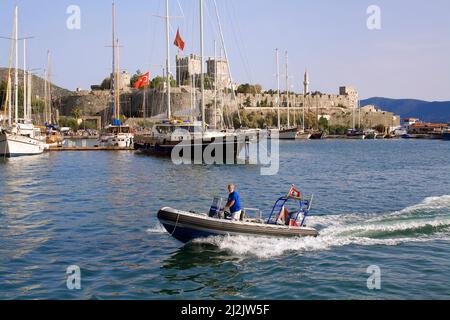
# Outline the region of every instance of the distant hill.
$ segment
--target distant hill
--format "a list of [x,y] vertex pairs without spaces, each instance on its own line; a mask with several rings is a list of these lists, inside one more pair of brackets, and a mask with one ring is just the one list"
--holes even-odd
[[377,97],[361,100],[361,105],[375,105],[383,110],[395,113],[403,118],[408,117],[414,117],[427,122],[437,122],[450,123],[450,101],[440,102],[432,102],[410,99],[393,99]]
[[[32,80],[32,95],[37,96],[44,97],[44,92],[45,82],[43,78],[33,75]],[[60,97],[68,95],[72,93],[71,91],[52,84],[52,93],[54,97]],[[6,68],[0,68],[0,81],[7,81],[8,69]],[[22,86],[23,80],[23,73],[22,69],[19,69],[19,85]]]

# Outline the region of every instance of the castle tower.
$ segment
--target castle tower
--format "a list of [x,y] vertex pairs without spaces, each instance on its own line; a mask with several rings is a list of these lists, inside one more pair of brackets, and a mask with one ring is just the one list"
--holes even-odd
[[310,85],[308,72],[306,71],[305,70],[304,79],[304,83],[303,81],[304,89],[304,95],[306,96],[309,92],[309,85]]

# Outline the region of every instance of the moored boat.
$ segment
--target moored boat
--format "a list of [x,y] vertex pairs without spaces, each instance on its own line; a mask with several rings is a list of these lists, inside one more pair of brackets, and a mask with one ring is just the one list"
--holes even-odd
[[347,139],[355,139],[364,140],[366,137],[363,131],[361,130],[353,129],[349,129],[347,132],[346,137],[347,135]]
[[[134,142],[134,149],[144,154],[159,156],[171,156],[174,152],[185,160],[190,162],[197,161],[205,162],[204,155],[206,149],[210,150],[215,164],[228,164],[235,163],[244,147],[249,143],[254,134],[250,133],[223,132],[215,131],[203,130],[201,122],[181,121],[174,120],[170,121],[167,120],[153,125],[151,133],[136,135]],[[199,150],[201,154],[197,154]],[[223,154],[220,157],[219,153]]]
[[325,138],[325,131],[315,131],[317,132],[313,132],[310,137],[311,140],[321,140]]
[[378,135],[376,131],[371,129],[372,130],[367,130],[364,132],[365,136],[365,139],[369,140],[373,140],[377,139],[377,135]]
[[296,127],[292,127],[294,128],[283,128],[280,130],[279,131],[279,139],[284,140],[294,140],[297,138],[298,132],[298,128]]
[[[158,213],[158,219],[170,235],[182,242],[186,243],[196,239],[214,236],[220,236],[235,235],[292,238],[305,237],[317,237],[319,234],[317,230],[306,226],[305,222],[310,210],[312,202],[312,198],[303,198],[294,186],[287,195],[278,199],[273,207],[270,215],[267,219],[263,219],[260,209],[244,209],[240,221],[236,221],[226,218],[221,210],[222,200],[216,198],[210,210],[209,214],[190,212],[167,207],[160,209]],[[288,205],[290,209],[295,204],[295,210],[291,211],[287,211]],[[256,212],[256,215],[251,216],[249,212]]]
[[443,134],[443,140],[445,140],[450,141],[450,129],[448,129],[444,131]]
[[[16,157],[34,155],[42,154],[45,149],[45,145],[38,136],[30,135],[23,135],[20,131],[12,130],[2,130],[0,133],[0,154],[5,157]],[[32,132],[34,133],[34,129]]]
[[307,132],[304,132],[300,131],[297,135],[296,139],[299,140],[309,140],[311,138],[312,134]]
[[108,147],[131,148],[133,145],[134,133],[130,127],[125,125],[110,125],[103,130],[101,135],[99,139],[101,145]]

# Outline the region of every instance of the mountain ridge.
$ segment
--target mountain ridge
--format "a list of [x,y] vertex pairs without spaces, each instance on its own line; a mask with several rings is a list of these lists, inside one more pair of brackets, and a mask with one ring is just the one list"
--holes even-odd
[[381,97],[374,97],[367,99],[361,101],[361,105],[374,105],[383,110],[388,111],[401,116],[401,118],[411,117],[418,118],[423,121],[430,122],[435,122],[450,123],[450,101],[428,101],[416,99],[396,99]]

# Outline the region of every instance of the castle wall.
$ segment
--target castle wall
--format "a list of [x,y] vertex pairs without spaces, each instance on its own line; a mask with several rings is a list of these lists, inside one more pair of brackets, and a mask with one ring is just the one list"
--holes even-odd
[[[300,94],[292,94],[289,98],[292,111],[300,114],[304,107],[306,113],[317,115],[330,115],[329,124],[333,126],[338,125],[351,127],[353,120],[352,110],[356,104],[356,96],[351,94],[341,95],[313,94],[304,95]],[[237,94],[234,102],[232,94],[219,94],[217,101],[217,118],[220,123],[224,110],[230,114],[238,109],[242,112],[276,112],[276,107],[277,94]],[[78,93],[62,98],[60,112],[62,116],[72,116],[74,109],[81,108],[84,115],[101,115],[107,122],[111,112],[111,99],[109,91],[95,91],[88,93]],[[171,108],[174,116],[183,119],[200,115],[200,90],[186,86],[172,88]],[[121,113],[128,118],[135,117],[139,118],[143,117],[143,90],[133,90],[121,95]],[[363,108],[361,112],[361,123],[366,127],[373,127],[380,124],[386,126],[398,125],[401,120],[390,112],[375,111],[369,108]],[[166,114],[166,95],[164,91],[149,89],[147,91],[146,117],[153,117]],[[214,122],[214,91],[205,90],[205,100],[207,120],[210,124]],[[286,103],[286,96],[284,93],[281,97],[281,109],[284,114],[287,110]],[[359,116],[358,112],[355,118],[358,124]],[[196,103],[193,102],[194,94],[195,89]]]

